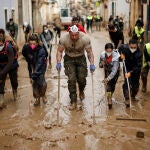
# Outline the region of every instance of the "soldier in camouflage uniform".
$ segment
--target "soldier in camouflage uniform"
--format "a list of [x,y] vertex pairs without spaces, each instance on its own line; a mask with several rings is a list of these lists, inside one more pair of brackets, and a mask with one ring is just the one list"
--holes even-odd
[[90,64],[90,71],[93,72],[95,71],[94,61],[94,57],[91,46],[90,39],[84,33],[80,32],[79,31],[77,26],[75,25],[71,27],[70,28],[69,33],[67,33],[63,36],[60,38],[59,47],[58,45],[56,60],[57,58],[57,63],[56,67],[59,72],[61,69],[61,64],[62,54],[65,49],[64,63],[65,73],[68,77],[68,87],[70,95],[71,102],[70,109],[71,110],[75,109],[77,105],[76,83],[77,82],[79,86],[79,96],[81,100],[81,102],[84,98],[84,90],[86,85],[87,69],[87,65],[86,58],[84,53],[86,50]]

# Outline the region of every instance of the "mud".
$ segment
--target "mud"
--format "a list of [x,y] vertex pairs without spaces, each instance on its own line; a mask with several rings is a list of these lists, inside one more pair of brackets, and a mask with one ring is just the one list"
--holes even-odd
[[[52,58],[52,64],[53,68],[51,70],[47,70],[46,74],[46,78],[48,85],[46,96],[47,96],[48,103],[35,108],[32,103],[33,99],[32,92],[32,88],[28,76],[27,67],[24,59],[20,55],[20,64],[18,76],[19,81],[18,96],[18,100],[14,103],[9,78],[6,83],[5,98],[8,107],[0,111],[0,149],[5,150],[101,150],[128,150],[126,149],[146,150],[150,150],[150,121],[149,123],[150,115],[150,92],[149,90],[150,84],[148,84],[148,92],[144,95],[140,90],[137,96],[138,101],[132,103],[134,107],[130,110],[125,108],[122,90],[123,78],[124,77],[120,76],[116,87],[116,90],[113,96],[113,110],[108,110],[106,101],[105,100],[104,86],[102,82],[103,78],[103,69],[99,69],[98,66],[99,56],[104,48],[105,43],[109,41],[108,34],[104,31],[91,33],[90,36],[92,43],[95,59],[96,70],[94,74],[94,113],[92,105],[93,104],[91,75],[89,71],[87,79],[87,85],[85,91],[85,99],[83,102],[83,106],[82,110],[69,111],[68,107],[69,103],[69,93],[67,87],[67,78],[64,74],[63,69],[61,72],[60,99],[59,122],[57,116],[58,111],[57,109],[58,105],[57,101],[58,89],[58,75],[55,66],[56,63],[55,58],[57,46],[53,45]],[[144,118],[148,121],[134,121],[116,120],[117,117],[132,118]],[[144,138],[137,137],[137,132],[144,132]],[[78,107],[81,104],[78,98]]]

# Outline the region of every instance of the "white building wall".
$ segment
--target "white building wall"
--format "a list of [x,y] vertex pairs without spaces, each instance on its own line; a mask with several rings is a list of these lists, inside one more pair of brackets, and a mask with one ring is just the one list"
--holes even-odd
[[[1,20],[0,23],[0,28],[6,29],[5,28],[6,22],[10,20],[9,19],[12,17],[11,14],[12,10],[15,10],[15,0],[0,0],[0,16]],[[7,20],[5,20],[5,10],[7,10]]]

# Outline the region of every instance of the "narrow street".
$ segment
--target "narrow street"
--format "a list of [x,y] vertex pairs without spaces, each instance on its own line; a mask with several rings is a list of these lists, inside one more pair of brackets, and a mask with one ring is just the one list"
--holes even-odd
[[[55,69],[56,61],[56,52],[57,46],[53,45],[52,55],[53,67],[51,70],[47,70],[46,75],[46,79],[48,86],[46,95],[49,102],[45,105],[43,104],[39,107],[34,107],[32,103],[33,99],[32,88],[28,77],[28,73],[26,63],[22,56],[19,57],[19,66],[20,64],[18,75],[19,83],[18,96],[18,100],[14,103],[9,77],[6,83],[5,96],[7,103],[7,108],[2,110],[0,113],[0,150],[133,150],[150,150],[150,121],[149,123],[150,115],[150,98],[150,84],[148,84],[148,91],[145,95],[140,90],[137,97],[138,101],[132,103],[134,107],[130,110],[125,108],[124,100],[122,91],[123,77],[122,72],[117,83],[116,90],[113,96],[113,110],[108,110],[106,101],[105,100],[105,95],[104,84],[102,83],[103,77],[103,69],[99,69],[98,65],[100,53],[104,50],[104,45],[109,42],[108,32],[104,31],[90,33],[87,35],[91,38],[92,48],[94,53],[96,70],[94,73],[94,98],[95,124],[93,124],[93,112],[92,81],[90,71],[88,73],[86,89],[85,90],[85,97],[83,106],[83,110],[75,111],[69,111],[67,107],[68,107],[70,100],[67,85],[67,78],[64,73],[63,69],[61,70],[60,89],[60,98],[61,104],[59,121],[61,126],[57,127],[57,113],[58,77],[57,70]],[[125,118],[129,117],[146,119],[148,121],[136,121],[116,120],[116,118],[121,116]],[[144,132],[144,138],[137,138],[135,134],[139,131]],[[88,63],[88,70],[89,71],[89,61]],[[148,80],[150,80],[150,74]]]

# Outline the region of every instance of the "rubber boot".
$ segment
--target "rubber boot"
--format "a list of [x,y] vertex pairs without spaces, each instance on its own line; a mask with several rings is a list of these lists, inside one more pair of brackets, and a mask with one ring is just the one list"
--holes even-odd
[[110,92],[106,92],[108,104],[108,108],[111,109],[112,109],[112,93]]
[[39,106],[40,104],[40,98],[36,98],[34,102],[34,106]]
[[4,95],[2,94],[0,94],[0,109],[3,109],[6,105],[4,103]]
[[13,90],[14,101],[18,100],[17,99],[17,90]]
[[143,78],[142,79],[142,91],[144,94],[147,90],[147,79]]

